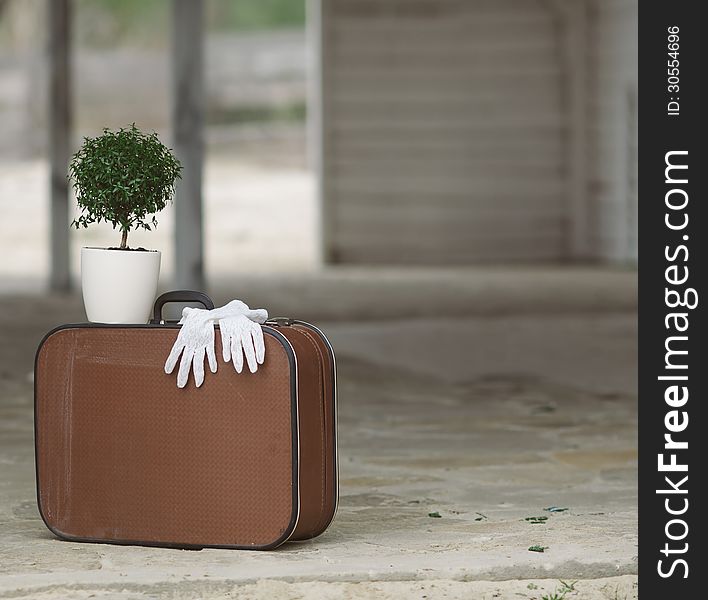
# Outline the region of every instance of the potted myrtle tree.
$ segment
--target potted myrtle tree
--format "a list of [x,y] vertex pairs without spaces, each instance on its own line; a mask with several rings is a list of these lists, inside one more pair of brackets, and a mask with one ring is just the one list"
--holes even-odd
[[80,214],[72,223],[76,228],[87,227],[92,223],[107,222],[120,232],[120,244],[115,247],[103,248],[83,247],[81,253],[81,275],[83,299],[89,321],[112,323],[146,323],[156,294],[161,256],[160,251],[129,247],[129,231],[141,228],[149,231],[157,226],[157,215],[173,198],[176,179],[181,177],[182,166],[171,150],[162,144],[155,133],[144,134],[134,125],[114,131],[105,128],[100,136],[85,139],[83,145],[71,160],[69,174],[72,179]]

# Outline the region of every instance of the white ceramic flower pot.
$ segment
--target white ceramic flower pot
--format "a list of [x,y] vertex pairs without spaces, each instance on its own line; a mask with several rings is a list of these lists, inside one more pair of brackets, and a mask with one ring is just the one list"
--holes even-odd
[[83,247],[81,251],[81,276],[84,305],[88,320],[92,322],[111,323],[145,323],[149,320],[156,294],[160,267],[161,253],[156,251],[119,250]]

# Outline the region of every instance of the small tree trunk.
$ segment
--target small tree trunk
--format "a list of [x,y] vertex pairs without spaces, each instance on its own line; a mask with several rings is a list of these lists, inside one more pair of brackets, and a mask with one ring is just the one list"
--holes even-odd
[[126,249],[127,247],[127,241],[128,231],[123,229],[122,233],[122,237],[120,247],[122,249]]

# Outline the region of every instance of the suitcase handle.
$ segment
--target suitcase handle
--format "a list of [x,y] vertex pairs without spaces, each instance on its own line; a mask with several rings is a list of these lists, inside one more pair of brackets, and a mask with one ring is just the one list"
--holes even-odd
[[203,292],[188,290],[175,290],[161,294],[155,301],[154,306],[153,317],[150,322],[152,324],[158,324],[165,322],[162,317],[162,310],[165,304],[170,303],[198,303],[203,305],[205,309],[210,310],[214,309],[214,304],[210,297]]

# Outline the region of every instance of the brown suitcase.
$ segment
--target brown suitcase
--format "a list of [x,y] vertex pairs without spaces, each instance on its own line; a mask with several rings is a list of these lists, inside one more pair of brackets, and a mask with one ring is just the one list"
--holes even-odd
[[[35,363],[35,442],[38,509],[46,525],[57,537],[77,541],[182,547],[218,547],[248,549],[272,549],[288,540],[305,540],[321,534],[333,519],[337,504],[336,409],[336,369],[333,349],[321,331],[306,322],[276,318],[263,326],[266,349],[265,363],[255,372],[236,373],[232,364],[219,359],[218,373],[207,372],[203,385],[196,389],[191,378],[186,388],[177,389],[175,376],[164,373],[164,365],[180,326],[160,319],[163,304],[168,301],[212,303],[204,295],[192,292],[172,292],[157,299],[152,324],[136,325],[73,324],[60,326],[47,334],[38,348]],[[221,356],[220,336],[216,334],[216,355]]]

